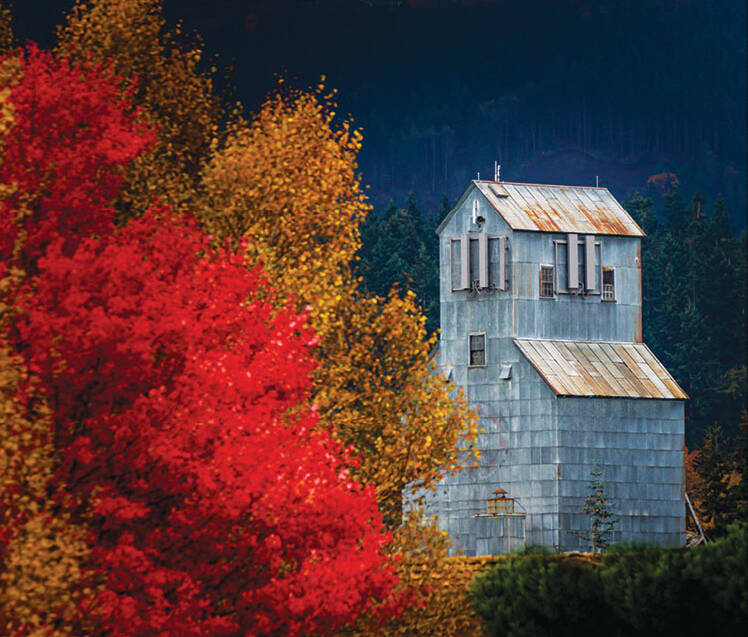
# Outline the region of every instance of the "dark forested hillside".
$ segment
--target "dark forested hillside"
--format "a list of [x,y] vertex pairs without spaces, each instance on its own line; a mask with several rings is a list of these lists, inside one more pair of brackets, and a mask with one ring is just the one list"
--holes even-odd
[[[241,64],[234,77],[240,92],[256,101],[272,86],[274,74],[284,70],[310,84],[326,73],[330,85],[340,89],[341,111],[352,113],[365,132],[360,167],[378,211],[391,199],[403,202],[411,190],[425,206],[435,210],[443,194],[458,197],[470,176],[492,173],[494,160],[501,161],[506,180],[594,184],[596,174],[620,199],[645,188],[649,178],[667,171],[677,174],[684,192],[700,191],[711,199],[721,192],[737,226],[744,226],[746,198],[746,3],[732,0],[667,0],[647,2],[612,0],[537,0],[366,2],[359,0],[227,2],[242,30],[230,26],[223,10],[207,17],[205,3],[196,3],[186,25],[198,27],[225,59],[235,57]],[[658,208],[662,205],[655,177],[651,193]],[[183,0],[165,4],[184,15]]]
[[[281,72],[303,84],[316,84],[323,73],[329,86],[339,89],[340,113],[350,112],[365,132],[360,167],[377,211],[383,211],[390,199],[404,203],[410,191],[425,208],[436,210],[443,194],[457,198],[475,172],[492,173],[494,159],[502,162],[505,180],[592,185],[596,176],[621,200],[638,190],[651,196],[657,210],[663,206],[662,174],[677,174],[683,192],[701,191],[709,200],[722,193],[735,226],[745,227],[746,195],[746,3],[738,0],[459,0],[241,0],[209,2],[202,0],[164,0],[165,15],[171,23],[183,18],[186,32],[196,28],[205,38],[207,50],[219,53],[219,65],[235,60],[233,79],[237,95],[250,110],[256,108]],[[26,0],[14,3],[18,38],[49,39],[61,12],[73,0]]]
[[689,204],[684,201],[677,190],[666,195],[664,220],[658,221],[652,210],[651,201],[637,195],[623,203],[648,234],[642,242],[643,326],[645,341],[691,397],[686,406],[686,436],[688,447],[693,447],[710,427],[719,425],[730,438],[737,436],[739,423],[746,404],[746,230],[737,237],[729,222],[724,202],[720,197],[712,204],[696,193]]

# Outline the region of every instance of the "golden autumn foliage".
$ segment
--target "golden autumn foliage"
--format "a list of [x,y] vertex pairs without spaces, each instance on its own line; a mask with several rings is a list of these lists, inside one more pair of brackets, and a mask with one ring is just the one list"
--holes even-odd
[[12,30],[12,16],[11,9],[0,1],[0,55],[1,55],[9,51],[12,47],[14,42],[14,38]]
[[141,214],[156,196],[164,203],[180,206],[193,201],[201,167],[209,152],[211,141],[218,131],[218,123],[224,112],[221,101],[215,92],[212,77],[215,68],[200,70],[204,55],[199,40],[186,43],[179,25],[172,31],[166,31],[159,0],[77,0],[64,26],[58,28],[57,52],[79,62],[87,60],[108,65],[122,78],[123,86],[136,85],[130,101],[144,111],[145,119],[156,127],[159,139],[152,152],[140,156],[128,167],[125,186],[117,204],[120,217],[127,218]]
[[205,194],[202,216],[207,227],[218,236],[235,240],[247,238],[247,254],[251,262],[262,261],[268,277],[281,295],[295,294],[302,304],[311,303],[316,328],[324,330],[332,314],[336,312],[342,295],[352,286],[349,266],[360,244],[358,225],[369,211],[356,171],[356,155],[361,146],[361,136],[346,120],[338,127],[333,126],[334,105],[323,97],[320,89],[315,93],[292,91],[286,95],[278,94],[268,99],[249,125],[238,123],[233,126],[226,143],[218,147],[202,177]]
[[86,620],[80,613],[81,599],[90,592],[83,565],[88,553],[84,529],[54,511],[53,499],[48,494],[54,463],[50,412],[24,367],[20,357],[12,355],[4,341],[0,345],[0,536],[0,628],[0,632],[9,635],[59,636],[76,634]]
[[[398,563],[399,591],[415,591],[415,600],[397,619],[390,622],[384,629],[384,634],[394,637],[481,637],[488,634],[487,627],[470,600],[469,592],[472,578],[482,570],[495,566],[497,558],[488,556],[484,557],[448,556],[447,552],[450,542],[445,532],[438,529],[433,522],[424,522],[419,511],[411,511],[402,524],[395,532],[395,542],[404,558]],[[356,625],[338,637],[365,637],[372,634],[364,616]]]
[[319,337],[314,396],[323,423],[331,428],[344,443],[353,445],[363,459],[356,478],[376,485],[380,505],[391,522],[399,522],[401,495],[407,484],[429,489],[447,472],[457,471],[474,460],[477,426],[463,396],[431,368],[428,355],[436,340],[426,334],[423,315],[412,292],[400,295],[394,290],[386,299],[362,293],[351,267],[360,244],[359,224],[370,210],[357,173],[356,157],[363,136],[346,120],[336,124],[335,103],[322,84],[312,91],[280,91],[266,102],[249,125],[237,124],[224,145],[219,145],[204,174],[205,201],[202,214],[205,225],[221,240],[244,241],[249,263],[263,262],[267,276],[282,296],[295,298],[299,308],[309,307],[309,321]]

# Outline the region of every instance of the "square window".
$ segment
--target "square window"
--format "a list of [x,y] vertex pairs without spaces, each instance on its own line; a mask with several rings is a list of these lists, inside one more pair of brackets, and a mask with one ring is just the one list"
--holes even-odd
[[485,334],[471,334],[469,337],[469,366],[486,366],[485,340]]
[[553,266],[541,266],[540,275],[540,298],[554,298],[554,270]]

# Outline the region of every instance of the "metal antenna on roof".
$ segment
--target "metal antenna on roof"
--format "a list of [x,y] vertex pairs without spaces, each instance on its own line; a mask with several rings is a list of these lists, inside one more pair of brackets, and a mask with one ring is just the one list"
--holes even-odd
[[599,187],[599,177],[600,176],[596,175],[596,187]]
[[477,175],[477,180],[480,181],[480,173],[478,170]]

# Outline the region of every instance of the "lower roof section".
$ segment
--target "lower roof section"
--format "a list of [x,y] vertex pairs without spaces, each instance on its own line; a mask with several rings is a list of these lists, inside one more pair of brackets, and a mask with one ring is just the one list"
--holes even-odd
[[628,343],[530,339],[514,339],[515,344],[558,396],[618,397],[668,399],[688,399],[687,395],[644,343]]

